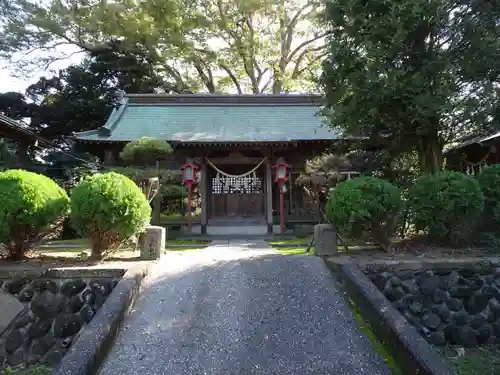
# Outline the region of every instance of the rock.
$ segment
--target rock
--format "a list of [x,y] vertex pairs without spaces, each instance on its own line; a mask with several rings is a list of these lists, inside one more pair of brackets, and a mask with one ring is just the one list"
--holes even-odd
[[494,336],[500,337],[500,321],[493,323],[492,327],[493,329],[493,333],[496,335]]
[[85,303],[82,299],[82,295],[81,294],[77,294],[77,295],[72,296],[69,300],[68,304],[70,308],[70,312],[75,313],[79,312],[82,307],[83,307]]
[[433,270],[433,272],[434,274],[440,276],[450,275],[453,271],[452,269],[448,268],[437,268]]
[[398,301],[393,302],[393,306],[399,311],[403,314],[406,309],[406,305],[402,300],[398,300]]
[[477,330],[476,340],[479,345],[482,345],[486,343],[490,338],[492,334],[492,327],[486,324],[481,327]]
[[387,272],[381,272],[383,273],[378,273],[373,276],[372,281],[375,286],[380,290],[384,290],[387,282],[392,275]]
[[42,338],[43,339],[36,339],[32,341],[30,346],[29,348],[29,352],[31,355],[40,356],[44,355],[49,350],[51,346]]
[[103,295],[99,294],[95,294],[95,296],[94,307],[96,311],[103,305],[106,299],[107,298]]
[[465,310],[460,310],[460,311],[452,313],[451,316],[452,321],[458,326],[463,326],[467,324],[469,320],[469,316]]
[[50,329],[52,324],[50,320],[38,320],[38,321],[31,323],[26,333],[27,336],[32,339],[34,338],[38,338],[44,336]]
[[467,286],[469,286],[472,290],[476,291],[482,288],[484,284],[482,279],[481,278],[476,276],[476,277],[469,279],[467,279]]
[[35,290],[40,292],[46,290],[52,293],[58,293],[59,289],[57,285],[53,280],[47,279],[38,279],[33,282],[33,285],[35,289]]
[[477,346],[477,339],[476,341],[477,332],[472,328],[468,326],[462,326],[464,327],[460,327],[459,339],[458,343],[464,347],[467,348],[473,348]]
[[20,328],[24,327],[29,323],[30,323],[32,318],[28,311],[23,312],[25,313],[19,315],[14,321],[13,324],[14,328]]
[[33,297],[35,293],[35,290],[32,284],[27,284],[19,293],[18,298],[20,302],[30,302]]
[[443,322],[449,322],[451,319],[451,312],[447,305],[444,303],[440,304],[442,305],[437,306],[434,308],[434,312],[438,315]]
[[497,299],[490,299],[489,303],[488,304],[489,309],[494,313],[497,319],[500,318],[500,301],[499,303]]
[[470,268],[465,268],[458,270],[459,275],[465,278],[471,278],[475,276],[476,276],[476,272],[472,269]]
[[419,288],[413,280],[406,280],[401,283],[402,288],[404,289],[406,293],[412,294],[416,294],[419,292]]
[[474,289],[471,288],[467,286],[455,286],[451,288],[450,288],[449,292],[451,297],[457,298],[460,299],[470,298],[474,293]]
[[477,315],[476,315],[471,318],[469,323],[472,328],[477,329],[478,329],[484,325],[487,324],[487,318],[483,315],[479,314]]
[[421,324],[427,328],[433,331],[436,331],[440,325],[441,324],[441,320],[439,316],[433,313],[429,313],[422,316],[421,320]]
[[93,290],[91,289],[87,289],[82,292],[81,297],[82,300],[85,304],[92,305],[95,303],[95,294]]
[[412,315],[408,312],[405,312],[403,315],[408,322],[415,327],[419,328],[420,326],[420,319]]
[[396,276],[392,276],[389,280],[389,285],[394,288],[401,286],[401,280]]
[[435,276],[425,276],[418,279],[417,285],[418,283],[420,290],[420,291],[423,295],[430,296],[437,290],[440,282],[439,278]]
[[411,296],[406,299],[406,300],[408,308],[412,314],[418,316],[422,315],[424,311],[424,307],[423,298],[420,296]]
[[59,364],[62,359],[66,353],[68,349],[60,346],[55,346],[48,352],[47,352],[41,360],[41,363],[49,367],[54,367],[58,364]]
[[489,305],[482,313],[486,318],[489,323],[490,323],[494,322],[497,318],[496,319],[496,315],[489,307]]
[[0,304],[1,308],[0,321],[0,336],[11,323],[24,309],[24,305],[15,297],[7,293],[0,291]]
[[[112,291],[114,289],[113,280],[104,279],[100,279],[98,280],[92,280],[89,284],[90,288],[96,292],[101,294],[107,297]],[[396,284],[391,286],[398,286],[400,285],[396,285],[398,281],[394,281],[396,282]]]
[[495,280],[493,276],[491,275],[487,275],[484,277],[484,281],[487,285],[491,285],[493,284]]
[[17,278],[13,280],[4,284],[3,287],[6,292],[14,295],[18,294],[29,281],[27,278]]
[[85,282],[81,279],[75,279],[77,280],[72,280],[67,282],[62,285],[61,289],[61,293],[69,297],[70,297],[79,293],[83,291],[86,287],[87,286]]
[[21,347],[13,353],[8,356],[7,358],[7,362],[11,367],[15,367],[21,365],[24,361],[24,352]]
[[84,305],[81,310],[80,313],[80,315],[83,321],[87,324],[92,320],[95,315],[95,311],[93,308],[88,305]]
[[448,298],[445,302],[452,312],[453,311],[459,311],[462,309],[463,305],[462,301],[456,298]]
[[440,331],[435,331],[437,332],[430,332],[426,337],[427,340],[429,344],[437,346],[444,346],[446,343],[445,335],[444,333]]
[[440,279],[439,286],[440,289],[447,290],[456,285],[457,284],[460,277],[458,273],[456,271],[452,271],[449,275],[444,276]]
[[457,345],[460,340],[460,327],[459,327],[454,324],[448,324],[443,330],[443,332],[445,336],[446,341],[452,344],[453,345]]
[[439,289],[435,291],[432,298],[434,303],[436,304],[440,304],[444,302],[448,297],[448,293],[446,291],[440,290]]
[[77,314],[62,314],[58,316],[54,321],[53,330],[55,337],[65,338],[66,337],[72,336],[79,332],[83,324],[81,317]]
[[472,298],[468,299],[464,305],[465,308],[468,313],[473,315],[477,314],[481,312],[488,306],[489,302],[489,297],[484,295],[485,294],[475,294]]
[[53,318],[63,309],[64,305],[64,297],[54,294],[47,290],[44,290],[39,294],[35,296],[31,302],[30,306],[33,313],[37,316],[42,319]]
[[12,331],[7,337],[5,341],[5,349],[6,353],[10,354],[14,353],[17,349],[21,347],[24,341],[24,338],[21,330],[19,329],[15,329],[17,330]]
[[400,287],[388,287],[384,292],[385,296],[390,300],[388,301],[396,301],[400,299],[405,295],[404,290]]
[[489,298],[495,298],[499,296],[500,294],[497,288],[493,286],[484,286],[486,287],[482,288],[481,293]]

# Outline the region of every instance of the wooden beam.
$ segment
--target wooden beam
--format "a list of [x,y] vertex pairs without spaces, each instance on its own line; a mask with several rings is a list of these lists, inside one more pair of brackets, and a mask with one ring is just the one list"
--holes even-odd
[[207,158],[216,166],[230,164],[236,164],[240,165],[245,164],[256,165],[260,163],[262,161],[262,157],[236,157],[238,158],[232,157],[220,157],[216,158]]

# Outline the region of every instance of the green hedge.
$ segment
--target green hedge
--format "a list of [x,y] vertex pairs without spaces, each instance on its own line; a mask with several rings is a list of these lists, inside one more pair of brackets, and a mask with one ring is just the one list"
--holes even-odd
[[6,250],[8,259],[21,259],[27,251],[31,250],[42,242],[58,235],[62,228],[63,223],[69,212],[69,199],[66,193],[56,182],[45,176],[23,170],[10,170],[0,173],[0,241]]
[[451,171],[444,171],[437,174],[421,176],[408,192],[408,208],[412,223],[417,231],[425,231],[432,241],[452,243],[457,245],[460,241],[469,240],[484,209],[484,196],[477,180],[462,173]]
[[92,257],[98,259],[102,257],[106,251],[112,249],[143,230],[150,221],[151,217],[151,207],[141,189],[131,180],[125,176],[114,172],[102,174],[96,174],[83,180],[72,190],[71,199],[71,213],[70,217],[72,225],[82,237],[91,239],[92,245]]

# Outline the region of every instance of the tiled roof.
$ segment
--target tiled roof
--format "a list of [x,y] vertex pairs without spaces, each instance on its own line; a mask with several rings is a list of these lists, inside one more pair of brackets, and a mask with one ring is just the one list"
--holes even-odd
[[320,98],[303,95],[210,95],[129,95],[123,99],[119,108],[114,110],[104,126],[98,130],[76,133],[75,138],[84,141],[128,142],[143,137],[152,137],[169,141],[190,142],[272,142],[339,139],[339,134],[324,125],[324,118],[318,115]]

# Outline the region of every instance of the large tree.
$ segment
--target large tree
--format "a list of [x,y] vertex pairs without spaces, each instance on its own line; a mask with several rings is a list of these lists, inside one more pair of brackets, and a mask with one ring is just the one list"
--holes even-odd
[[258,93],[262,92],[305,91],[314,89],[314,79],[325,51],[325,33],[319,18],[323,8],[321,0],[145,0],[138,4],[124,0],[111,1],[95,0],[50,0],[40,3],[35,0],[11,0],[8,6],[0,10],[1,32],[5,36],[0,44],[0,55],[15,60],[19,53],[32,53],[33,58],[17,60],[15,65],[24,69],[33,62],[42,63],[43,68],[55,59],[68,56],[40,55],[35,59],[36,51],[61,51],[62,46],[71,46],[71,53],[80,51],[91,52],[106,44],[110,39],[117,38],[133,45],[142,45],[148,50],[160,72],[175,82],[175,90],[181,92],[188,90],[195,91],[218,92],[229,91]]
[[113,41],[95,51],[79,65],[74,65],[62,70],[56,75],[49,78],[43,77],[36,83],[28,87],[26,95],[38,105],[31,118],[31,126],[43,136],[52,139],[60,140],[73,132],[94,129],[103,125],[122,92],[148,93],[169,91],[171,85],[155,73],[147,52],[137,47],[128,46],[124,49],[121,42]]
[[331,118],[332,126],[339,127],[347,133],[385,140],[393,153],[418,152],[421,170],[432,173],[441,169],[443,162],[443,145],[461,135],[493,127],[498,120],[500,37],[500,8],[490,1],[476,0],[371,0],[329,0],[327,13],[332,33],[329,49],[329,58],[324,68],[323,82],[328,101],[326,112]]

